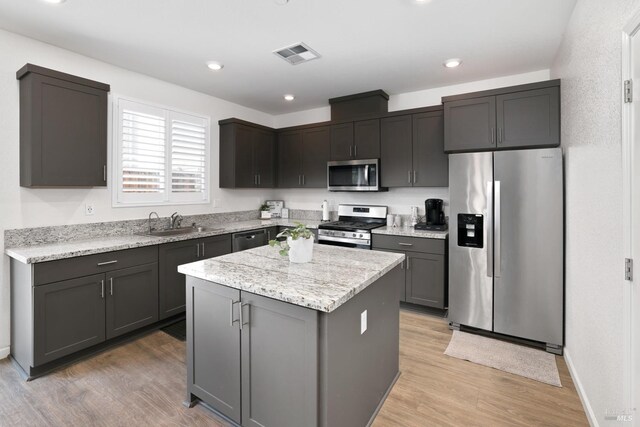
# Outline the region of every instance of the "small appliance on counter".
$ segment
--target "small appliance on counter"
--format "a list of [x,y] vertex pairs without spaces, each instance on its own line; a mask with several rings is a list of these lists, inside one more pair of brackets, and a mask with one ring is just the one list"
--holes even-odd
[[324,200],[321,207],[322,207],[322,221],[325,222],[330,221],[329,204],[327,200]]
[[443,209],[443,199],[427,199],[425,202],[425,222],[416,224],[415,229],[419,230],[442,231],[448,230]]

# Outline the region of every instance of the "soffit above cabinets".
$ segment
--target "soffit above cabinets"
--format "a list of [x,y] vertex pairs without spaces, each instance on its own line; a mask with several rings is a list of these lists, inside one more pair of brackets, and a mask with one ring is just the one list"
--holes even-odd
[[[380,1],[360,0],[292,0],[284,5],[262,0],[158,2],[154,0],[69,0],[57,6],[38,1],[0,1],[0,28],[43,41],[109,63],[271,114],[279,114],[328,105],[327,99],[346,94],[364,92],[381,87],[394,94],[550,68],[576,0],[434,0],[421,4],[413,0]],[[273,51],[303,41],[321,54],[320,58],[293,67],[276,56]],[[464,60],[459,68],[447,69],[441,64],[451,56]],[[222,70],[213,72],[205,65],[213,59],[225,65]],[[288,93],[296,94],[295,101],[285,102],[281,96]]]

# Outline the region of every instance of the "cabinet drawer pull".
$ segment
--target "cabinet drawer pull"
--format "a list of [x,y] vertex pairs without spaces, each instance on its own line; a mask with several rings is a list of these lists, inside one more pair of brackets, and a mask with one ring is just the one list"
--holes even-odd
[[101,280],[101,298],[104,299],[104,280]]
[[239,321],[238,319],[234,320],[233,315],[233,307],[235,304],[239,304],[241,302],[240,300],[236,301],[230,300],[230,326],[233,326],[234,323]]
[[110,295],[113,296],[113,278],[111,278],[113,277],[109,278],[110,284]]
[[414,245],[410,243],[406,243],[401,242],[397,243],[401,246],[412,246]]
[[103,266],[117,263],[119,261],[115,260],[110,260],[112,261],[109,261],[97,263],[97,266]]

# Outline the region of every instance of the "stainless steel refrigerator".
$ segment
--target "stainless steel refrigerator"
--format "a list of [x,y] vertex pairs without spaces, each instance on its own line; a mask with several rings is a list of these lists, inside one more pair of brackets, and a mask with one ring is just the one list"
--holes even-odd
[[563,181],[562,152],[560,148],[461,154],[449,154],[450,215],[449,228],[449,320],[453,328],[463,325],[545,343],[547,351],[561,354],[563,342],[564,275],[563,270]]

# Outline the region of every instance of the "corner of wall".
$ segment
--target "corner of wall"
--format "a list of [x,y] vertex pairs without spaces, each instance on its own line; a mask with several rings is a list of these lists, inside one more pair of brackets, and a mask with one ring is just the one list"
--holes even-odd
[[569,372],[577,391],[586,414],[588,420],[591,427],[598,427],[599,425],[593,408],[589,400],[586,392],[571,358],[570,353],[566,347],[564,349],[564,358],[568,368]]

